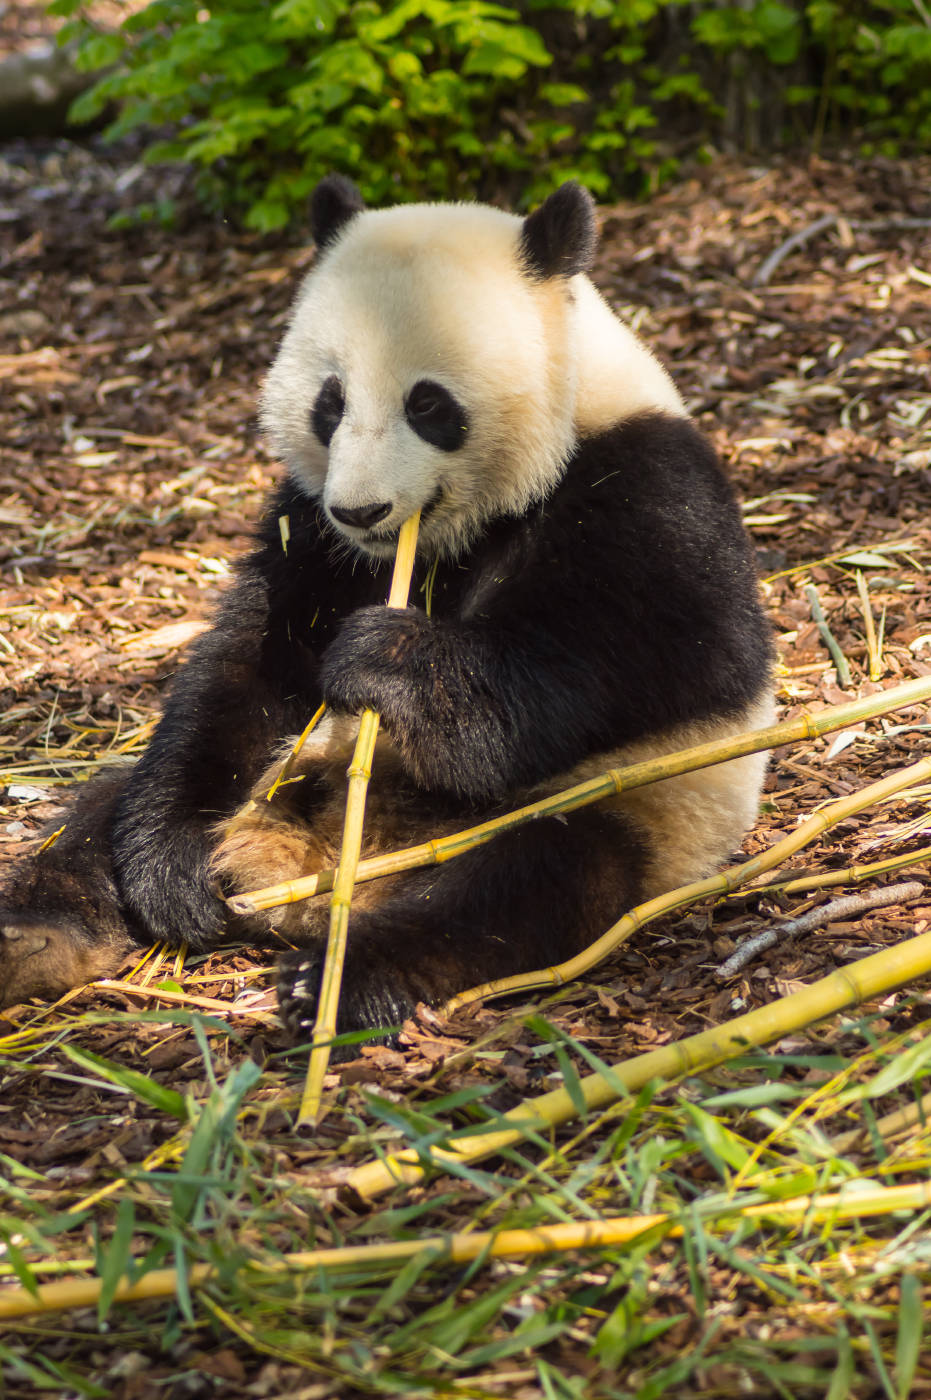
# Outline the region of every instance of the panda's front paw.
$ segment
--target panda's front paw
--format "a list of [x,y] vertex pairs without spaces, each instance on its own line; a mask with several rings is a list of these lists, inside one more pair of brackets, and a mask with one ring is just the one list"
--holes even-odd
[[324,699],[332,711],[355,714],[366,708],[373,708],[387,718],[408,712],[410,707],[411,682],[422,665],[424,646],[432,625],[425,615],[415,610],[371,606],[356,611],[348,617],[322,658],[321,675]]
[[[353,958],[350,952],[344,967],[337,1021],[337,1034],[368,1030],[394,1032],[378,1039],[393,1045],[399,1025],[414,1013],[415,1003],[382,969],[374,967],[364,958]],[[292,1039],[300,1045],[311,1041],[318,1008],[320,986],[326,947],[322,940],[314,947],[286,952],[279,961],[277,978],[280,1015]],[[353,1047],[337,1047],[331,1056],[334,1060],[350,1058],[355,1052]]]

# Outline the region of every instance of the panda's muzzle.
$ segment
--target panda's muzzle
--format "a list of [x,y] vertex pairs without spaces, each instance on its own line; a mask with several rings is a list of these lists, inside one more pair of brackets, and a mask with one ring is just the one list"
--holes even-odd
[[393,508],[393,502],[381,502],[353,508],[330,506],[330,514],[341,524],[358,529],[369,530],[380,521],[386,518],[391,512]]
[[[366,533],[361,542],[365,545],[396,545],[400,530],[400,524],[383,531],[376,530],[365,524],[358,518],[365,510],[382,512],[372,518],[372,525],[385,518],[394,506],[390,504],[385,508],[381,506],[363,507],[358,510],[343,510],[342,508],[328,507],[332,516],[341,523],[364,529]],[[421,528],[440,503],[444,494],[443,485],[438,485],[429,501],[422,507],[420,520]]]

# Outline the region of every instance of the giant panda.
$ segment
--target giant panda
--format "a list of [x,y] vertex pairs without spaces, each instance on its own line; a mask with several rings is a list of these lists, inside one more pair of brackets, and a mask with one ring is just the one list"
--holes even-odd
[[[6,1005],[114,971],[131,947],[156,940],[208,951],[240,931],[283,950],[278,969],[281,1014],[295,1037],[307,1040],[315,1012],[328,916],[324,895],[237,926],[225,898],[335,863],[356,714],[370,705],[384,717],[369,796],[365,854],[455,831],[619,765],[771,722],[770,645],[738,504],[712,449],[692,423],[666,370],[609,308],[587,277],[597,239],[593,203],[581,186],[566,183],[525,219],[482,204],[418,204],[369,211],[351,182],[331,175],[317,187],[310,207],[317,252],[265,385],[261,419],[287,473],[215,618],[178,675],[149,748],[129,775],[106,776],[79,795],[61,837],[16,871],[0,904],[0,997]],[[732,852],[754,820],[766,760],[753,755],[514,830],[446,864],[358,887],[352,908],[339,1030],[395,1027],[422,1001],[434,1005],[473,983],[565,960],[640,900],[709,872]],[[410,608],[384,606],[400,524],[418,508],[422,516]],[[286,782],[267,800],[284,753],[322,699],[328,710]]]

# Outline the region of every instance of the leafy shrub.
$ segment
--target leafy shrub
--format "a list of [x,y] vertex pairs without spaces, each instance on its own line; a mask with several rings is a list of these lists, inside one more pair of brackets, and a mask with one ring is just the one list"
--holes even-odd
[[758,0],[750,6],[662,0],[373,0],[212,0],[152,0],[113,33],[99,30],[82,11],[82,0],[54,0],[51,11],[70,18],[62,38],[81,37],[80,62],[87,71],[108,70],[72,110],[75,121],[93,120],[115,103],[118,114],[107,130],[114,138],[138,127],[160,133],[148,149],[150,159],[186,161],[198,168],[200,192],[210,203],[237,211],[252,228],[283,227],[323,173],[334,168],[355,177],[369,200],[519,195],[533,202],[565,178],[576,177],[601,197],[660,181],[676,163],[656,131],[714,138],[720,134],[724,91],[738,79],[754,104],[754,74],[779,72],[785,99],[818,133],[856,123],[872,125],[880,136],[931,142],[931,103],[925,95],[931,58],[931,30],[919,0]]

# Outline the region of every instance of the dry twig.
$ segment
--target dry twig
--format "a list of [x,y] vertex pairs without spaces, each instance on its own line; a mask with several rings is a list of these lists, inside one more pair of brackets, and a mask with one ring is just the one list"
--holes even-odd
[[776,944],[812,931],[834,921],[854,917],[871,910],[914,900],[924,893],[925,887],[919,880],[885,887],[866,894],[844,896],[813,909],[802,915],[761,931],[744,941],[728,959],[715,971],[720,980],[726,980],[742,970],[758,955]]
[[752,279],[752,285],[756,287],[767,286],[773,274],[785,258],[792,252],[836,224],[840,216],[835,211],[821,216],[803,229],[797,231],[786,239],[765,259]]

